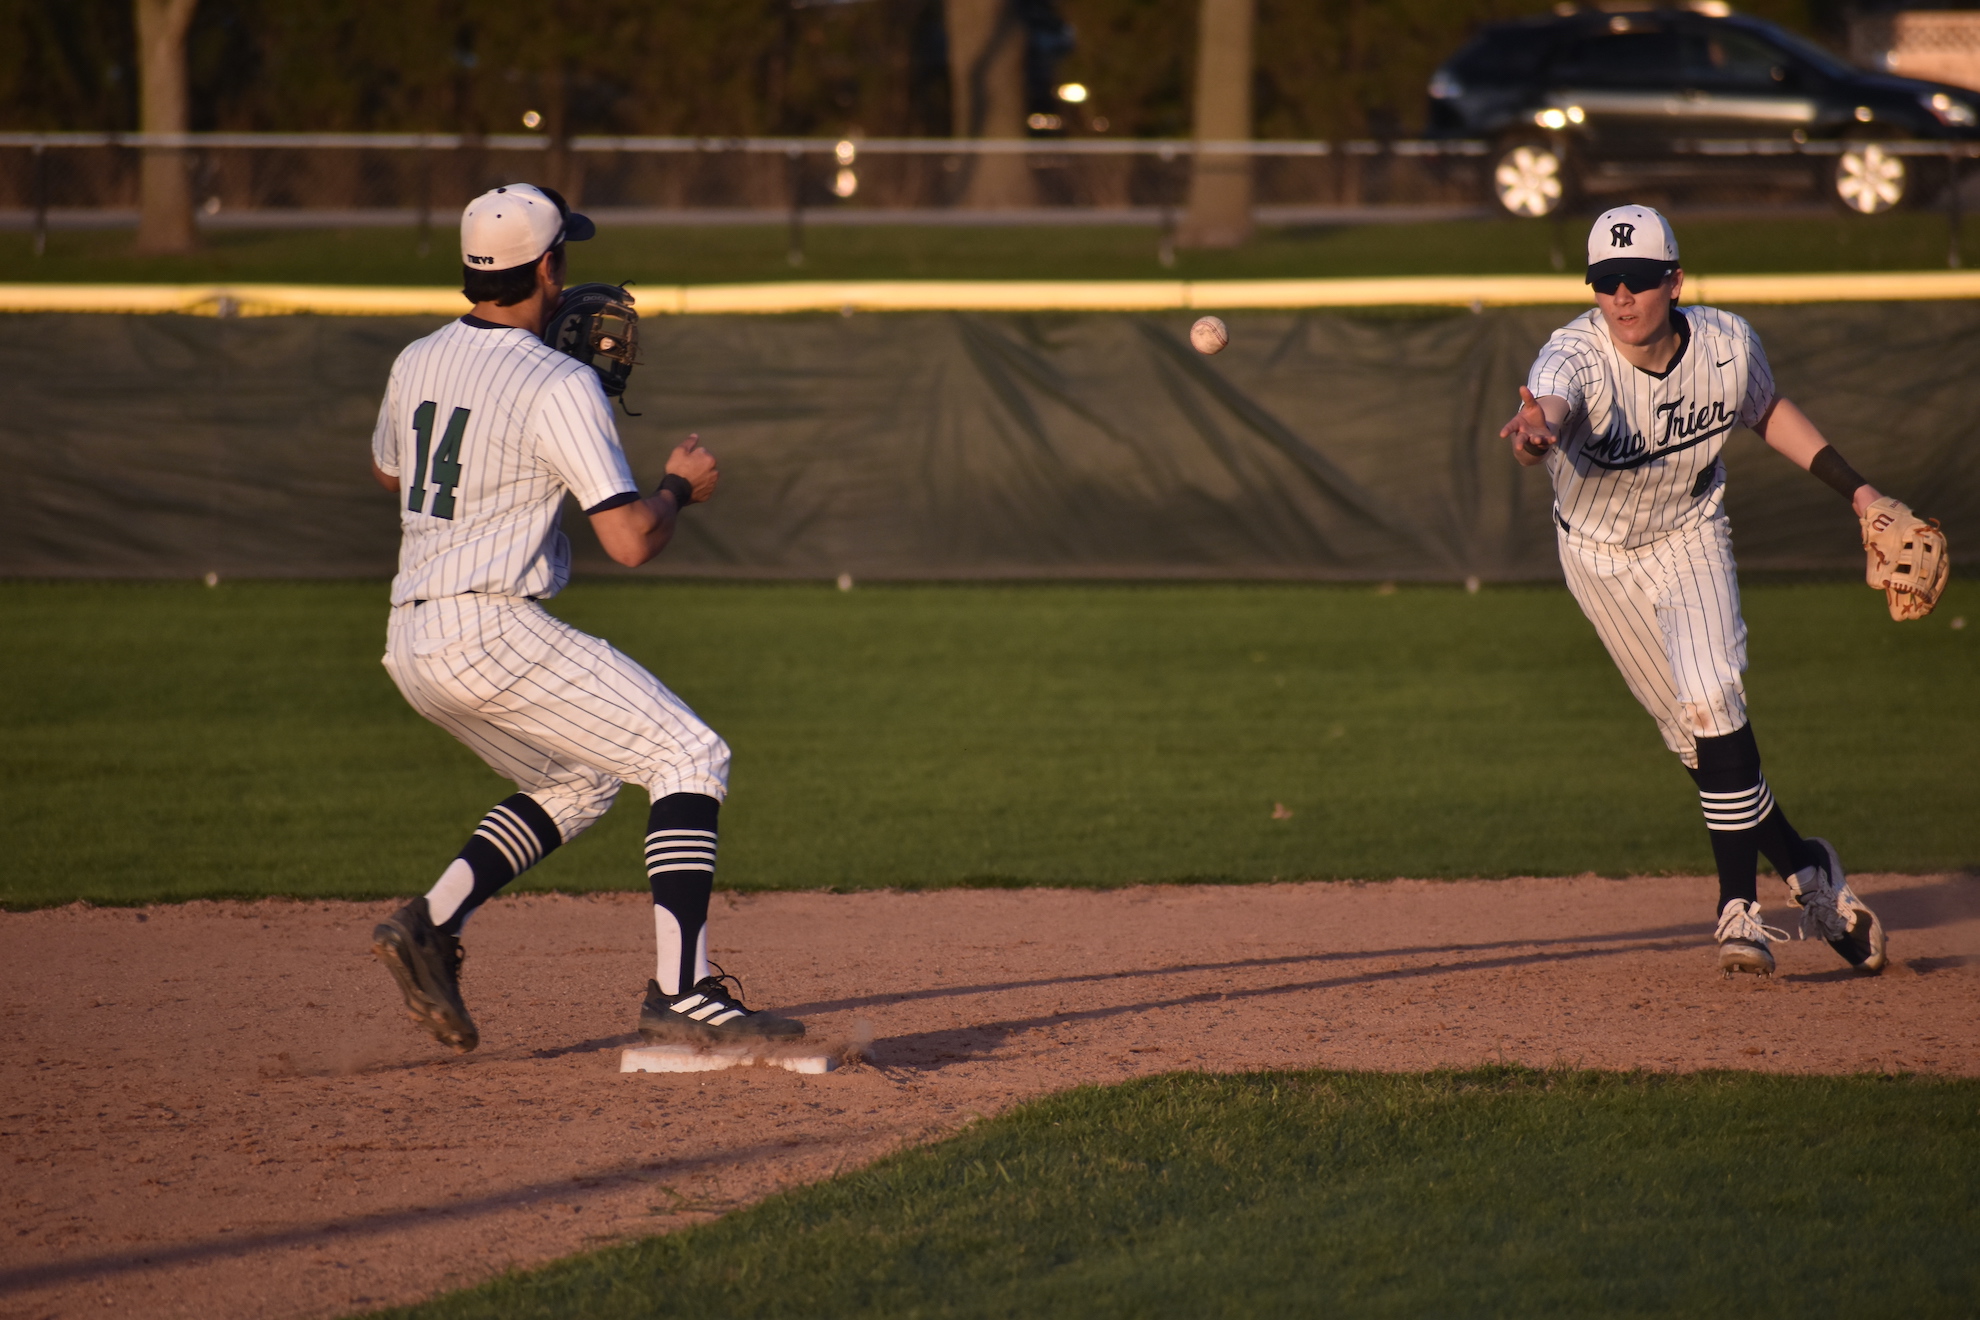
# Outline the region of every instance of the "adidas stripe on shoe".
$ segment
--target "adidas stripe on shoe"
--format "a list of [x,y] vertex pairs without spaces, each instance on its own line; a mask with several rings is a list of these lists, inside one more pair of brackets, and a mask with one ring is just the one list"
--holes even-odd
[[718,971],[677,996],[665,996],[656,981],[649,980],[639,1016],[639,1033],[647,1042],[734,1043],[798,1039],[806,1033],[803,1023],[752,1010],[742,1003],[740,985]]

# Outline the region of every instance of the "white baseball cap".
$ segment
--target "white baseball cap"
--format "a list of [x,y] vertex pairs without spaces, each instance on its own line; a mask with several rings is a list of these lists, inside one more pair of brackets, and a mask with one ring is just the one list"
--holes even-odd
[[559,242],[588,240],[596,234],[595,224],[585,216],[571,212],[558,192],[528,184],[513,184],[497,188],[474,199],[463,211],[461,225],[462,261],[468,269],[496,271],[532,264]]
[[1645,274],[1665,275],[1679,266],[1679,245],[1667,220],[1658,211],[1643,205],[1625,205],[1604,212],[1594,223],[1588,237],[1587,283],[1608,275]]

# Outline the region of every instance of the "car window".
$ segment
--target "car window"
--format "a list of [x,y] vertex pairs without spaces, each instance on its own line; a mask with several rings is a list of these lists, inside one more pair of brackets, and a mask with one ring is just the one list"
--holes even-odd
[[1797,56],[1803,63],[1829,78],[1844,80],[1854,77],[1856,72],[1852,67],[1821,47],[1789,31],[1775,30],[1774,35],[1785,49]]
[[1754,92],[1787,90],[1796,83],[1793,63],[1785,53],[1769,44],[1735,30],[1723,28],[1704,31],[1690,45],[1692,81],[1701,87]]
[[1682,33],[1667,30],[1608,33],[1583,38],[1567,45],[1549,68],[1550,80],[1561,86],[1672,88],[1683,82],[1690,61],[1685,56],[1688,43]]
[[1519,82],[1535,76],[1551,47],[1552,40],[1549,34],[1522,27],[1487,30],[1453,57],[1448,68],[1462,84],[1491,85]]

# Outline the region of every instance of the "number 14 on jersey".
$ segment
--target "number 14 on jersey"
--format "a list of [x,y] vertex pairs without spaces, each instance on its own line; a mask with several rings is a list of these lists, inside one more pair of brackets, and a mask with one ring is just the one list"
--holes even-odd
[[[455,512],[455,492],[461,478],[460,450],[470,413],[470,409],[457,407],[451,412],[437,449],[432,448],[433,428],[438,406],[432,401],[425,401],[415,410],[412,423],[415,439],[415,465],[408,491],[407,509],[412,512],[424,512],[429,475],[435,489],[430,513],[437,518],[452,520]],[[429,449],[431,453],[431,469],[429,473]]]

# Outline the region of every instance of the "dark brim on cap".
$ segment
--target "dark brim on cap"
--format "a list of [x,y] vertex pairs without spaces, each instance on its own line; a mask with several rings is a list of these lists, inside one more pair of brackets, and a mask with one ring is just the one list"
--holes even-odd
[[1635,275],[1662,279],[1679,268],[1677,262],[1635,257],[1615,257],[1592,264],[1587,268],[1585,284],[1609,276],[1627,276]]
[[562,218],[562,226],[555,243],[588,240],[596,236],[596,225],[586,216],[573,212],[560,192],[553,188],[539,185],[539,190],[556,205]]

